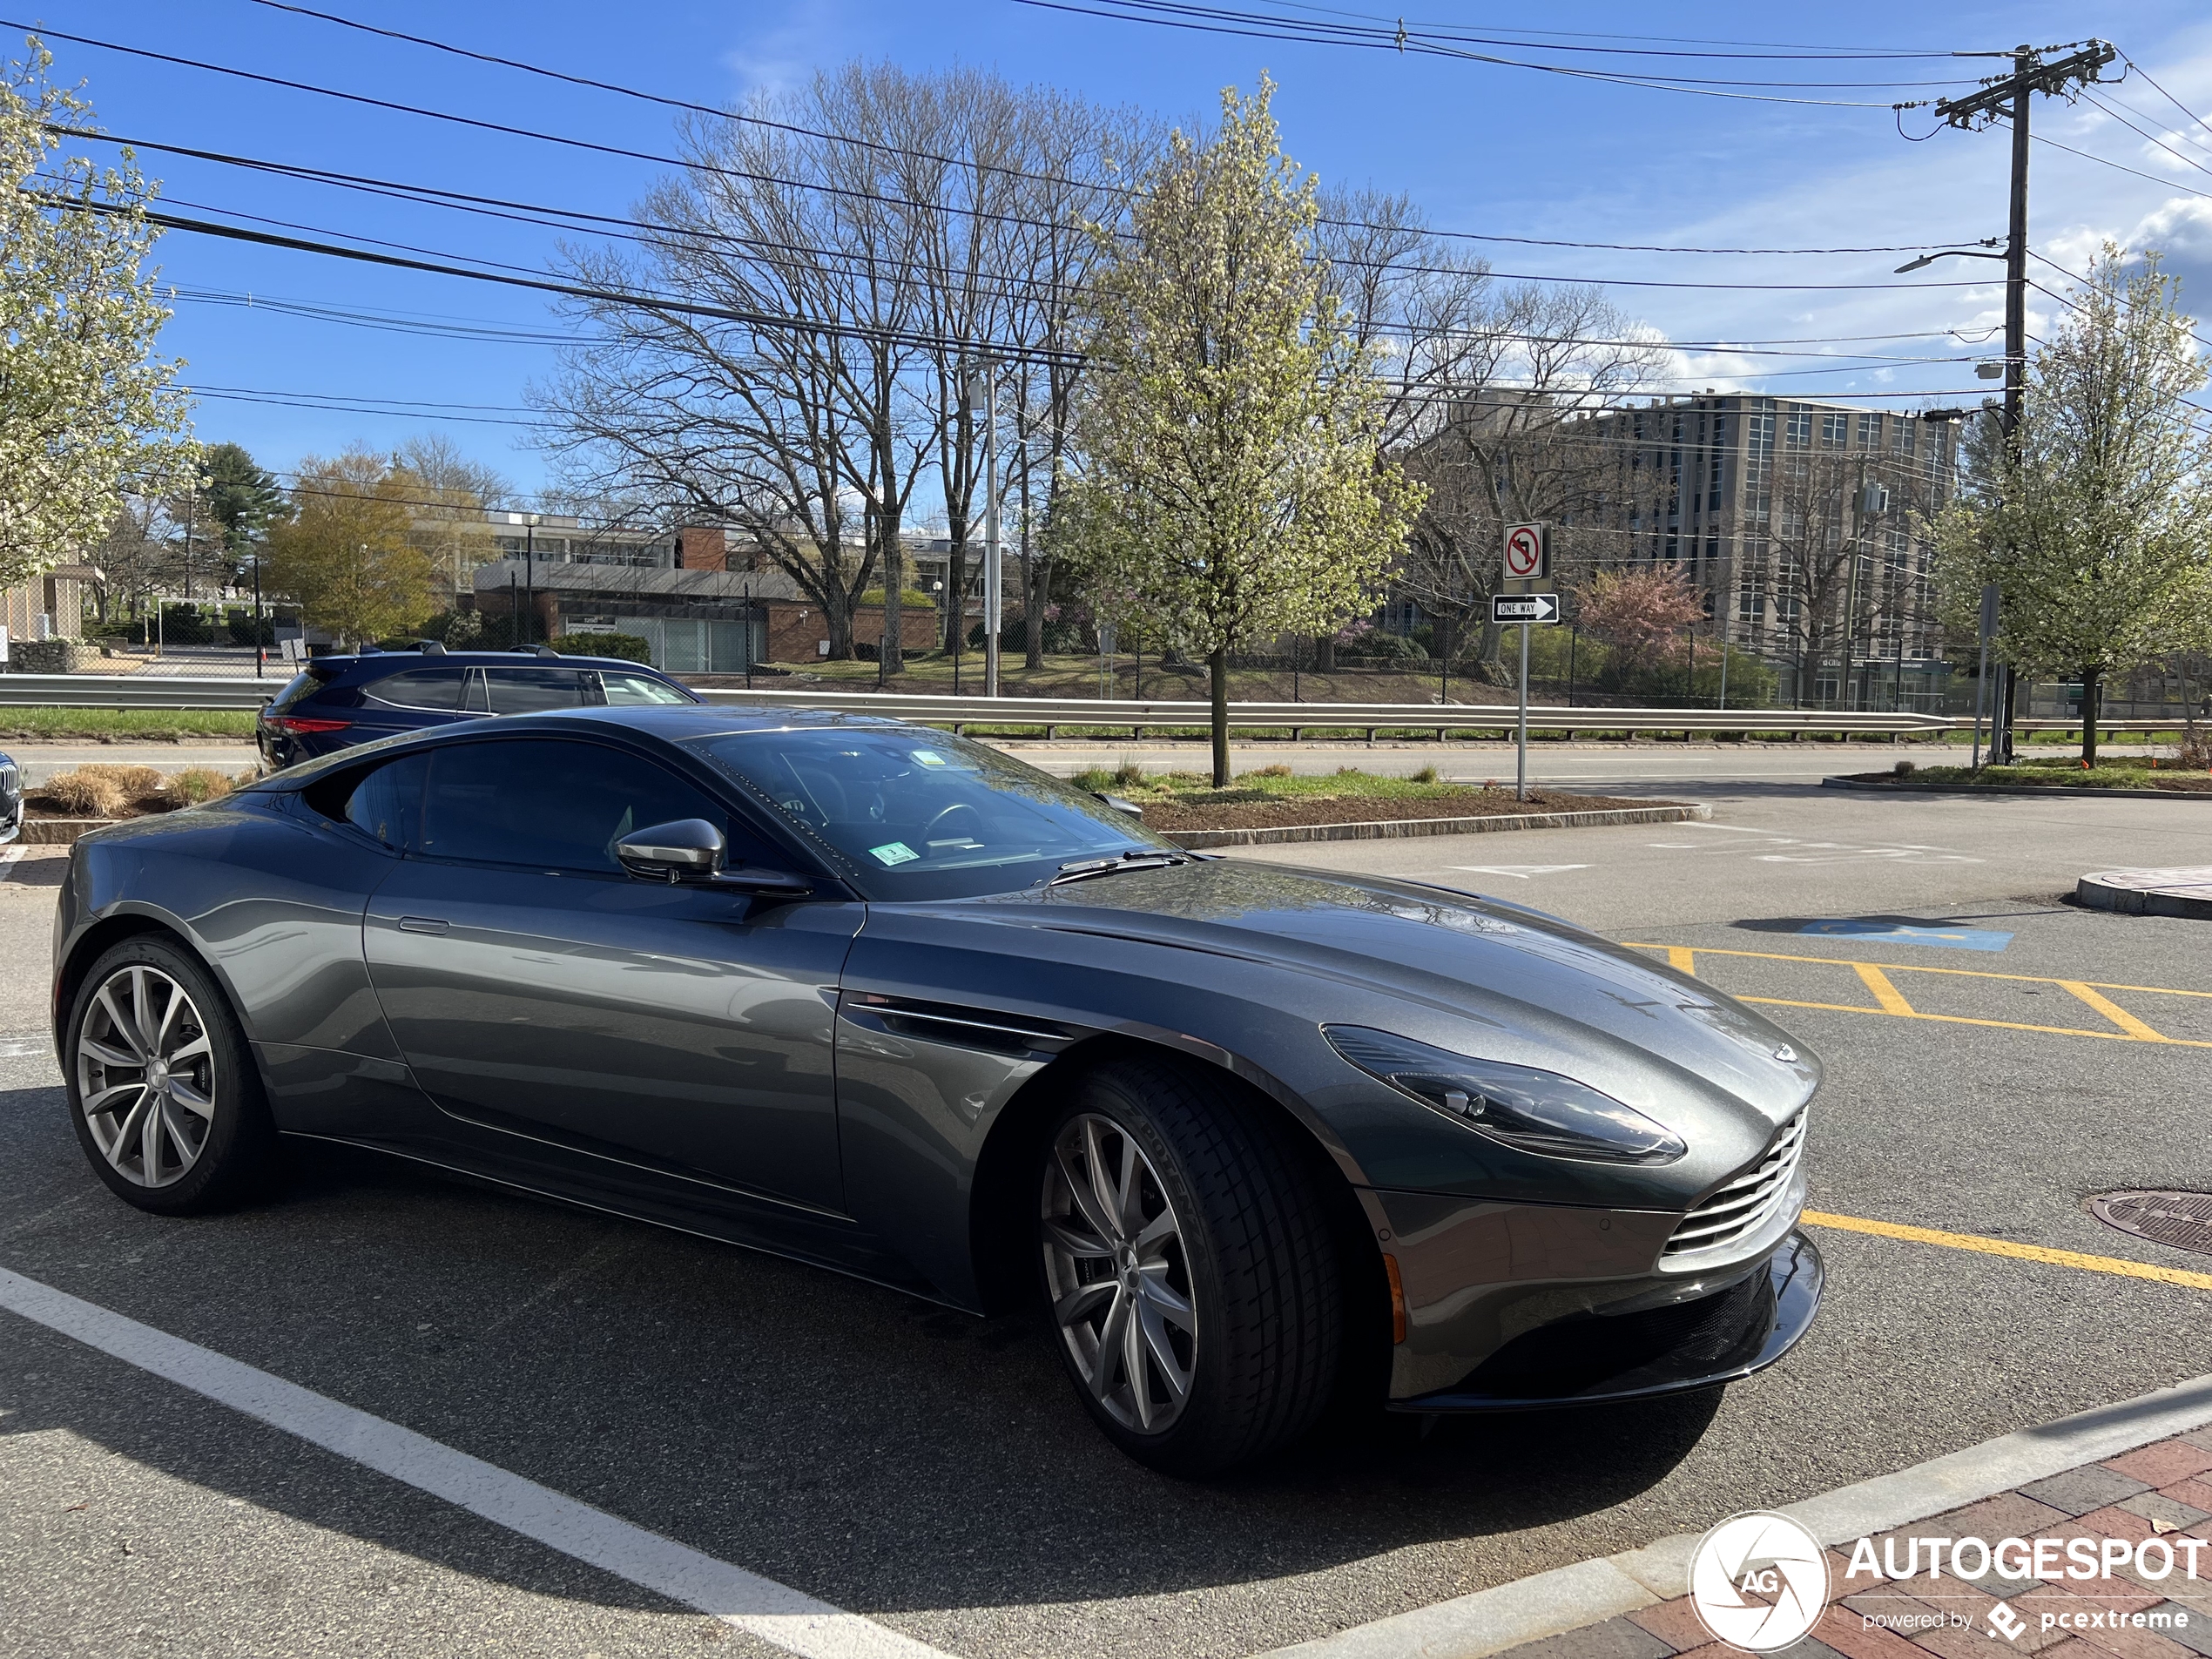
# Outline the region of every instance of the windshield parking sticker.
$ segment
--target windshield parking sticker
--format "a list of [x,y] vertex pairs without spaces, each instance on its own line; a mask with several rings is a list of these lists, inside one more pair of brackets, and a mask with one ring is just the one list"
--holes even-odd
[[930,767],[942,766],[948,764],[944,757],[934,750],[918,749],[910,752],[911,757],[919,765]]
[[902,842],[894,842],[869,849],[872,855],[887,867],[893,867],[918,859],[921,855]]

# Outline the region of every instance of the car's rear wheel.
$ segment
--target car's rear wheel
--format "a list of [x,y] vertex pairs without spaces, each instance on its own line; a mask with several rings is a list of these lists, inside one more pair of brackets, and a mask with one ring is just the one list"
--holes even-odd
[[1170,1061],[1124,1058],[1092,1069],[1078,1080],[1045,1136],[1039,1180],[1042,1278],[1062,1358],[1082,1401],[1104,1433],[1132,1457],[1172,1474],[1201,1474],[1262,1454],[1312,1428],[1327,1406],[1341,1351],[1343,1275],[1317,1173],[1267,1112],[1226,1079],[1215,1080]]
[[128,1203],[158,1213],[185,1214],[235,1200],[264,1174],[274,1134],[243,1033],[219,986],[192,955],[159,938],[142,937],[123,941],[103,954],[85,975],[74,999],[67,1035],[67,1095],[79,1142],[101,1179]]

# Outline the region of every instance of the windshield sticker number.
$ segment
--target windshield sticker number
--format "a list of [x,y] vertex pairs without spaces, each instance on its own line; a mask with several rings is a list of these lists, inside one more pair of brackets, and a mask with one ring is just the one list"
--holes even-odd
[[894,842],[870,849],[871,854],[887,867],[893,867],[918,859],[921,855],[902,842]]

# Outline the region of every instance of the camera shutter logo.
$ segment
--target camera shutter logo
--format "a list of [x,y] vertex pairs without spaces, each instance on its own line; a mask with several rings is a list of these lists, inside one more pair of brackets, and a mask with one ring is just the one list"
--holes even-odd
[[1757,1512],[1735,1516],[1711,1529],[1699,1543],[1691,1562],[1690,1596],[1695,1611],[1708,1632],[1716,1640],[1753,1653],[1769,1653],[1786,1648],[1805,1637],[1827,1606],[1830,1594],[1829,1564],[1823,1547],[1804,1527],[1784,1516]]

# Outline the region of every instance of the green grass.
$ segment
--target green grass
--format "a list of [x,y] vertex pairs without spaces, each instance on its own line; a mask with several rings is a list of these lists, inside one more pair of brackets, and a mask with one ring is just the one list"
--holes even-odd
[[173,741],[185,738],[225,738],[250,742],[254,733],[256,713],[248,710],[83,709],[41,707],[0,707],[0,740],[115,740]]
[[1979,773],[1961,766],[1921,766],[1904,779],[1909,783],[1947,785],[2016,785],[2094,788],[2139,788],[2149,786],[2161,775],[2195,777],[2168,762],[2154,770],[2147,758],[2117,757],[2085,770],[2077,760],[2052,756],[2009,765],[1985,765]]
[[1131,763],[1116,769],[1095,768],[1076,775],[1071,780],[1080,789],[1120,794],[1140,805],[1170,802],[1195,806],[1311,798],[1433,799],[1460,792],[1468,786],[1441,783],[1432,766],[1412,777],[1386,777],[1348,768],[1332,774],[1294,775],[1265,767],[1236,775],[1228,788],[1214,789],[1209,773],[1182,772],[1147,774]]

